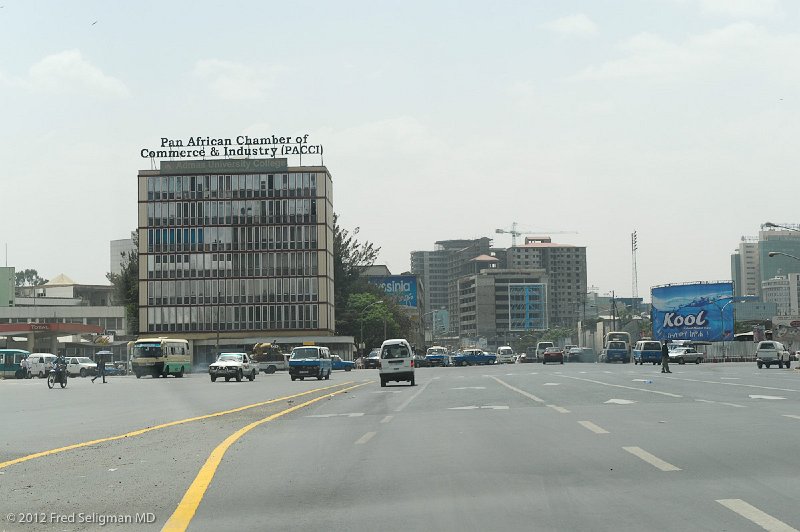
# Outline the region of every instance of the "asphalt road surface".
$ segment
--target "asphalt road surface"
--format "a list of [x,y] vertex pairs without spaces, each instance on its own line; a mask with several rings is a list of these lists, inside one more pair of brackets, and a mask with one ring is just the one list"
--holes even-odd
[[519,365],[418,369],[415,388],[402,384],[380,388],[375,370],[334,373],[330,381],[290,381],[287,374],[261,375],[253,382],[210,382],[205,374],[165,379],[110,377],[108,384],[73,378],[66,389],[47,390],[45,380],[0,381],[0,530],[324,530],[359,531],[388,530],[629,530],[788,531],[800,529],[800,371],[756,368],[754,364],[672,365],[672,375],[660,374],[660,367],[613,364]]

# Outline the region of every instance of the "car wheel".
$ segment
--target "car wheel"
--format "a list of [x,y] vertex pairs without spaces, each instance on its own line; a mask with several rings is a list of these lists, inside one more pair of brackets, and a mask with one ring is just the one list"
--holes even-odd
[[265,373],[270,374],[274,374],[276,371],[276,367],[274,366],[268,366],[265,371]]
[[700,364],[702,360],[700,357],[697,357],[695,361],[696,364]]
[[230,381],[230,377],[228,376],[223,377],[225,378],[225,382],[229,382]]
[[215,382],[217,377],[213,375],[211,375],[210,378],[211,382]]
[[762,368],[762,364],[763,363],[759,362],[757,364],[758,369],[761,369]]
[[86,370],[85,368],[81,368],[80,371],[80,377],[85,378],[86,376]]
[[137,379],[140,379],[142,376],[142,374],[138,372],[135,372],[135,375]]
[[345,369],[346,373],[347,372],[351,371],[352,368],[348,368],[350,367],[346,368]]
[[248,374],[248,380],[252,382],[253,381],[255,380],[255,370],[253,370],[249,376]]
[[181,366],[179,373],[175,376],[179,378],[183,378],[185,373],[184,370],[184,366]]
[[39,379],[40,378],[43,378],[44,376],[44,374],[41,370],[38,374]]
[[411,386],[415,386],[415,377],[416,376],[412,375],[410,380],[410,384]]
[[291,380],[294,381],[296,380],[296,377],[295,376],[291,376]]
[[562,364],[564,364],[563,358],[560,362],[560,364],[564,365]]
[[679,358],[678,361],[679,364],[681,365],[685,364],[685,362],[683,358]]
[[304,377],[300,376],[302,377],[297,377],[300,379],[298,380],[304,381]]
[[241,369],[237,370],[236,379],[237,382],[241,382],[243,377],[243,374]]
[[386,380],[382,379],[381,378],[380,383],[381,387],[386,387]]

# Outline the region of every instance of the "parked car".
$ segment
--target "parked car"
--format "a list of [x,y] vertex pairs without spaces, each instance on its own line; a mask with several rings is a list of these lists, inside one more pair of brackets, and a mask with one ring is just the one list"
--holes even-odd
[[703,362],[703,354],[690,347],[679,347],[670,351],[669,352],[669,359],[670,363],[675,362],[679,364],[683,364],[687,362],[692,362],[699,364]]
[[369,354],[364,360],[364,369],[380,369],[380,349],[373,349]]
[[[94,375],[96,372],[97,364],[87,357],[66,357],[67,367],[67,371],[70,376],[76,376],[85,377],[88,375]],[[108,366],[106,366],[106,373],[108,376]]]
[[757,347],[755,355],[758,369],[764,366],[768,368],[775,363],[780,368],[785,366],[788,370],[790,367],[790,362],[789,353],[781,342],[774,341],[760,341]]
[[558,347],[547,347],[544,351],[542,355],[542,364],[546,364],[548,362],[558,362],[563,365],[564,361],[564,352],[562,348]]
[[355,366],[355,362],[351,361],[346,361],[342,359],[339,355],[331,355],[332,370],[338,370],[351,371]]

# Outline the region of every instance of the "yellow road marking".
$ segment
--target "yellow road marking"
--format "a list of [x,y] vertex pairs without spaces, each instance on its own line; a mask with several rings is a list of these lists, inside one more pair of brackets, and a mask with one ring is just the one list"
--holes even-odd
[[305,392],[278,398],[233,409],[200,416],[170,422],[137,430],[123,434],[70,445],[50,450],[40,452],[28,455],[0,463],[0,469],[13,465],[35,459],[48,456],[67,451],[107,442],[141,435],[153,431],[192,422],[235,413],[254,408],[310,394],[315,392],[322,391],[341,386],[345,386],[352,383],[352,381],[325,387],[313,389]]
[[247,425],[229,436],[213,450],[184,495],[178,506],[164,526],[161,531],[185,531],[193,518],[209,486],[224,455],[229,447],[249,431],[258,426],[310,405],[321,400],[367,384],[374,381],[368,381],[324,395],[294,406]]

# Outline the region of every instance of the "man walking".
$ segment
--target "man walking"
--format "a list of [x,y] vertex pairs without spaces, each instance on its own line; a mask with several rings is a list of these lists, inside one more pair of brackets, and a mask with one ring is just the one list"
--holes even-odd
[[96,378],[102,376],[102,382],[106,384],[105,362],[103,354],[98,357],[97,368],[97,372],[95,376],[90,381],[94,382]]
[[661,352],[662,354],[661,360],[662,368],[661,373],[671,373],[669,366],[669,353],[667,341],[665,340],[662,344]]

